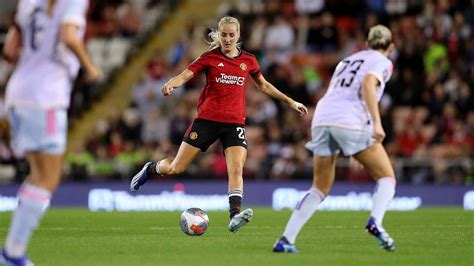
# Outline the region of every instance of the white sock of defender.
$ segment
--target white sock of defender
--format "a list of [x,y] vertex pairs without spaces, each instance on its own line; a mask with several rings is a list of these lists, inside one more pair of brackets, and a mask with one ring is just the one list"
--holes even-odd
[[304,225],[312,216],[317,209],[321,202],[324,200],[325,196],[319,189],[311,188],[298,203],[295,208],[286,226],[283,236],[293,245],[298,234]]
[[5,244],[5,249],[7,254],[12,257],[20,257],[25,255],[27,246],[33,231],[38,225],[43,215],[50,203],[51,193],[45,189],[26,183],[21,186],[21,187],[18,193],[19,203],[13,215],[11,223]]
[[395,190],[396,182],[394,178],[388,177],[384,177],[377,180],[376,186],[374,190],[373,197],[372,196],[373,205],[371,213],[371,216],[375,218],[376,225],[383,228],[382,223],[385,213],[388,207],[390,202],[393,198],[395,194]]

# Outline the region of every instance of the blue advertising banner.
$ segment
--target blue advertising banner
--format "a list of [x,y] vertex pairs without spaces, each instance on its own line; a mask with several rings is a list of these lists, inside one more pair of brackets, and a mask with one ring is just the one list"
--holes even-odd
[[[75,207],[88,208],[93,211],[135,211],[182,210],[189,207],[198,207],[208,210],[224,210],[228,209],[227,186],[227,181],[151,181],[137,193],[130,193],[129,184],[124,182],[108,183],[63,183],[55,193],[52,202],[52,207]],[[417,185],[401,184],[397,186],[396,195],[389,208],[393,210],[413,210],[420,207],[441,206],[463,207],[467,210],[474,210],[474,186],[440,185]],[[246,181],[244,192],[244,206],[261,206],[272,207],[276,210],[287,209],[292,209],[303,194],[311,186],[309,181],[288,182],[254,181]],[[371,210],[371,196],[375,183],[335,183],[331,193],[320,207],[323,210]],[[20,185],[1,185],[0,190],[0,211],[9,211],[15,208],[17,201],[15,195]]]

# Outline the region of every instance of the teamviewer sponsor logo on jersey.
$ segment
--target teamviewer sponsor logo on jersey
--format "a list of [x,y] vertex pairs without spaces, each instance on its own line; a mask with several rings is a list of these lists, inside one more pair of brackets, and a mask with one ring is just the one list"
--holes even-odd
[[228,75],[222,73],[221,72],[220,77],[216,77],[216,81],[217,83],[234,85],[238,85],[243,86],[245,79],[244,77],[243,77]]

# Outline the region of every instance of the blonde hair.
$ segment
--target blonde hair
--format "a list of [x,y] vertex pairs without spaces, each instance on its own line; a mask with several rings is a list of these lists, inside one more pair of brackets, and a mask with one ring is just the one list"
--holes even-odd
[[386,27],[380,24],[375,26],[371,27],[369,32],[367,42],[370,48],[375,50],[379,50],[380,49],[385,50],[389,47],[392,42],[392,34],[390,30]]
[[[238,20],[234,17],[227,16],[221,18],[218,24],[218,28],[217,29],[213,29],[208,35],[211,40],[209,43],[209,49],[211,50],[215,48],[220,47],[220,35],[219,31],[221,27],[225,24],[232,24],[236,25],[237,31],[239,34],[240,32],[240,24]],[[237,43],[238,47],[240,46],[240,43]]]
[[48,3],[47,8],[47,12],[48,16],[51,16],[53,12],[53,9],[57,1],[58,0],[50,0]]

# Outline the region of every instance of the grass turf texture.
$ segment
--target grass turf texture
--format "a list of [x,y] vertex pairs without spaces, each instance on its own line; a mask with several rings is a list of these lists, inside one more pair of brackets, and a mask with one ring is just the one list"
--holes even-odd
[[[35,233],[30,245],[29,256],[38,266],[47,265],[260,265],[444,265],[474,265],[474,213],[457,209],[422,209],[411,212],[387,212],[384,225],[397,243],[397,249],[393,254],[380,249],[375,239],[364,232],[364,226],[368,217],[369,212],[317,212],[303,229],[297,241],[297,247],[303,253],[297,254],[275,254],[271,252],[272,245],[282,232],[291,213],[287,211],[278,212],[262,208],[256,208],[253,221],[239,232],[234,234],[227,231],[228,212],[209,212],[210,226],[205,235],[200,237],[187,236],[181,232],[178,224],[180,212],[101,212],[95,213],[80,209],[51,209],[43,219],[41,227]],[[0,240],[3,244],[12,213],[0,213]]]

